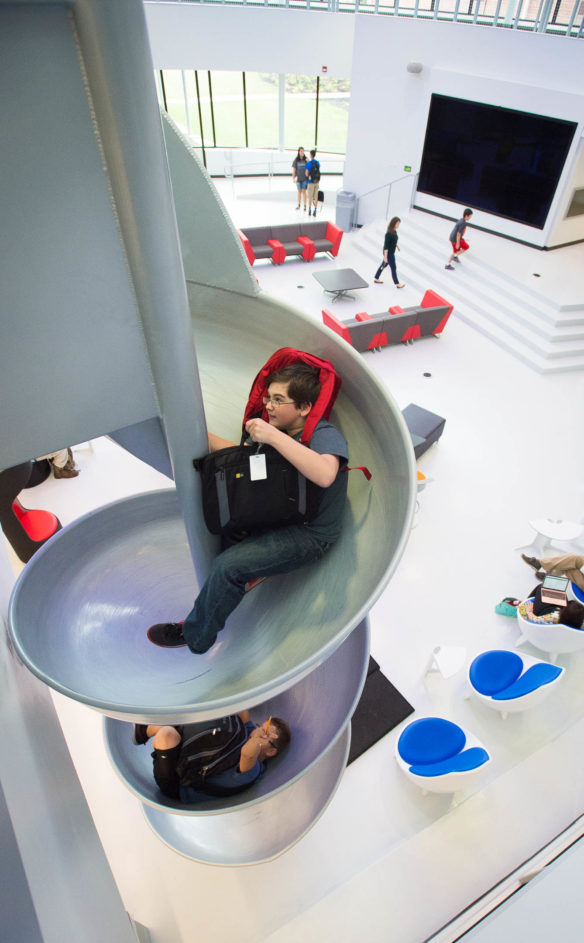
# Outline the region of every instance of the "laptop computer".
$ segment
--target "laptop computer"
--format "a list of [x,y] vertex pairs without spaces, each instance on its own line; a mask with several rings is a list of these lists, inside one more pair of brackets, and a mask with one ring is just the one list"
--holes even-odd
[[565,606],[567,602],[566,592],[569,580],[564,577],[546,575],[543,581],[541,595],[542,602],[558,606]]

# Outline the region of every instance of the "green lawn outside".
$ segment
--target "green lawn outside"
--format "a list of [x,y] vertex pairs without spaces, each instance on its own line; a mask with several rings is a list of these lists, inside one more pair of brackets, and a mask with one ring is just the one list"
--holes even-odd
[[[249,147],[277,148],[279,142],[278,127],[278,89],[277,76],[263,76],[258,73],[246,73],[246,83]],[[212,72],[213,105],[217,147],[232,148],[245,146],[242,75],[238,72]],[[314,145],[315,101],[316,80],[312,77],[290,76],[298,82],[293,86],[303,91],[287,91],[285,103],[285,143],[287,148],[296,149],[301,143],[307,150]],[[331,83],[329,79],[321,91],[319,102],[318,150],[344,154],[346,150],[349,98],[349,92],[328,91]],[[164,78],[169,114],[186,133],[187,128],[181,72],[164,70]],[[213,141],[207,73],[199,73],[199,88],[204,131],[205,146],[212,147]],[[192,135],[200,143],[199,118],[194,77],[191,71],[186,76]]]

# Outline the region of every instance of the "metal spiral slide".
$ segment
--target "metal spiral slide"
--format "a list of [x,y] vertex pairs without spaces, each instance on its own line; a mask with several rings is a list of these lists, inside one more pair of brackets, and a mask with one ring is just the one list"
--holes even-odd
[[[94,511],[62,530],[31,559],[15,586],[10,609],[12,643],[25,665],[46,684],[103,713],[109,754],[119,774],[144,805],[148,820],[159,836],[182,855],[226,866],[269,860],[293,844],[322,813],[340,781],[349,746],[349,721],[363,684],[368,657],[367,611],[386,585],[406,545],[415,497],[413,452],[398,408],[358,355],[303,313],[261,294],[213,185],[175,129],[159,119],[142,8],[136,0],[82,0],[65,6],[23,4],[5,8],[0,52],[18,99],[2,116],[10,134],[4,161],[14,199],[7,215],[14,236],[3,281],[10,327],[2,358],[4,416],[11,419],[0,453],[1,468],[62,445],[123,429],[141,452],[168,452],[177,488],[136,496]],[[158,649],[145,639],[151,622],[180,619],[191,605],[217,543],[205,532],[192,457],[205,451],[206,427],[235,440],[252,378],[274,349],[290,345],[332,360],[344,383],[332,417],[349,441],[352,462],[369,466],[373,481],[351,472],[344,534],[320,564],[265,582],[245,597],[212,650],[205,657]],[[247,707],[259,717],[277,711],[291,720],[294,744],[255,788],[222,804],[214,800],[196,809],[163,801],[150,778],[146,752],[132,745],[128,721],[179,722],[210,719]],[[23,139],[22,112],[38,126],[44,148],[33,151]],[[26,407],[21,392],[23,374],[28,380]],[[65,364],[68,386],[58,382]]]

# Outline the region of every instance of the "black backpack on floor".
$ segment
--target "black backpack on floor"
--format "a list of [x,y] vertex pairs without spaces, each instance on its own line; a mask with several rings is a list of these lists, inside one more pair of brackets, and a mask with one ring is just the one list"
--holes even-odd
[[189,786],[212,795],[226,795],[240,790],[214,786],[208,779],[238,765],[241,749],[247,739],[247,733],[243,722],[236,714],[218,720],[211,726],[182,740],[180,758],[176,768],[181,786]]

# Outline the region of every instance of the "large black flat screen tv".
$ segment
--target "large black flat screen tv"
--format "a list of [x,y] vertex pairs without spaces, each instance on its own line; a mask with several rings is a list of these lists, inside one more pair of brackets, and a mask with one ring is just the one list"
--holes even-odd
[[419,191],[478,209],[540,229],[544,226],[577,125],[573,122],[440,95],[432,94],[418,185]]

